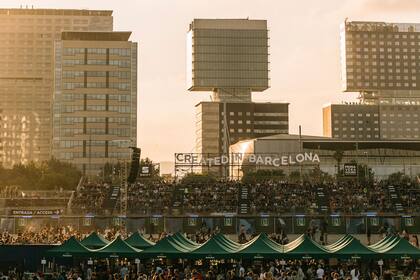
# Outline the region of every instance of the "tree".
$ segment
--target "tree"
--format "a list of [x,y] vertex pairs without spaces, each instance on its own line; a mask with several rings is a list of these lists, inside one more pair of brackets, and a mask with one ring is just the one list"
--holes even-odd
[[0,168],[0,186],[19,186],[25,190],[49,190],[58,189],[73,190],[77,185],[81,176],[81,172],[73,165],[69,163],[59,161],[53,158],[50,160],[38,163],[34,162],[30,162],[26,165],[20,164],[15,165],[10,169]]
[[301,178],[301,176],[300,171],[292,171],[289,175],[289,182],[295,183],[300,182]]
[[319,166],[315,166],[312,170],[310,170],[309,174],[304,174],[304,181],[311,182],[323,183],[324,182],[333,182],[334,180],[334,179],[331,175],[326,172],[322,171]]
[[244,176],[242,178],[242,182],[246,183],[251,184],[259,183],[268,180],[275,179],[279,180],[283,180],[287,177],[282,169],[272,169],[270,170],[260,169],[255,171],[250,171],[244,172]]
[[345,153],[341,150],[336,150],[333,155],[333,157],[337,162],[337,175],[341,174],[341,164],[344,154]]
[[217,178],[214,176],[210,174],[203,174],[189,173],[181,179],[181,183],[183,184],[190,185],[205,185],[214,184],[217,182]]
[[364,185],[369,185],[373,184],[374,180],[374,173],[372,169],[365,164],[358,164],[358,177],[359,183],[363,184]]
[[397,172],[393,173],[388,176],[388,180],[389,184],[394,185],[406,184],[411,183],[411,181],[410,177],[406,175],[402,172],[398,171],[400,172]]

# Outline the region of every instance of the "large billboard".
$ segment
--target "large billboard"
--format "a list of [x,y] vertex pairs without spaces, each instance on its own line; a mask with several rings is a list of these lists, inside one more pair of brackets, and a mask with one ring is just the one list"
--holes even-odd
[[355,163],[346,163],[345,165],[344,163],[343,174],[346,177],[356,177],[358,173],[357,168],[357,164]]
[[278,167],[312,163],[320,163],[320,159],[317,153],[308,152],[303,153],[283,154],[247,154],[241,153],[219,154],[182,153],[175,153],[175,166],[188,166],[192,167],[195,166],[208,167],[232,165],[254,165]]

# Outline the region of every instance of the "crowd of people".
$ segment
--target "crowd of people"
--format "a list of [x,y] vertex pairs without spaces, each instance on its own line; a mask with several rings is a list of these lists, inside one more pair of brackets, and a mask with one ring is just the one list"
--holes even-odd
[[[128,187],[127,212],[132,215],[188,214],[239,213],[241,205],[246,205],[248,214],[295,214],[299,213],[312,214],[338,213],[343,214],[358,214],[368,212],[395,214],[399,211],[408,214],[420,213],[420,187],[412,185],[408,186],[402,185],[395,186],[397,197],[391,195],[387,182],[379,182],[368,185],[360,185],[353,182],[329,183],[324,184],[307,182],[301,183],[293,183],[277,180],[267,180],[259,183],[247,184],[237,181],[218,181],[210,183],[197,182],[181,183],[157,181],[143,182],[138,182]],[[119,214],[122,197],[118,192],[118,186],[113,186],[109,183],[93,182],[85,182],[76,189],[73,196],[60,192],[56,195],[49,194],[45,197],[37,197],[21,191],[18,187],[7,187],[0,189],[0,197],[5,208],[46,207],[68,210],[68,214],[81,215],[85,214],[106,215]],[[117,190],[115,203],[108,203],[113,197],[115,187]],[[243,198],[243,189],[246,189],[247,197]]]
[[[332,261],[313,260],[280,260],[243,262],[239,261],[205,261],[200,263],[188,262],[181,262],[169,263],[163,260],[158,260],[142,262],[138,265],[127,260],[113,262],[95,261],[91,264],[82,262],[69,268],[62,268],[61,272],[43,273],[36,273],[31,280],[42,280],[46,279],[57,280],[77,280],[81,279],[92,280],[211,280],[357,280],[361,279],[372,280],[412,279],[417,280],[420,275],[420,270],[415,261],[386,261],[382,267],[375,261],[362,262],[352,261]],[[19,273],[11,268],[9,272],[10,279],[17,279]]]
[[90,213],[101,214],[105,214],[105,212],[111,212],[113,209],[104,209],[104,203],[107,196],[110,190],[111,186],[106,183],[101,183],[87,182],[77,189],[74,195],[71,199],[71,210],[72,214],[85,214]]
[[59,244],[73,236],[82,237],[82,235],[71,226],[63,226],[59,227],[53,226],[33,227],[29,226],[22,231],[17,233],[12,233],[8,231],[3,231],[0,235],[0,244]]
[[[211,183],[192,183],[138,182],[128,187],[128,213],[135,215],[174,214],[201,214],[224,213],[238,213],[241,204],[246,203],[250,214],[293,214],[298,213],[321,214],[327,213],[356,214],[367,212],[390,213],[397,213],[396,203],[402,206],[404,213],[411,214],[420,212],[420,189],[416,187],[396,186],[400,195],[396,198],[389,193],[388,186],[384,181],[366,186],[346,182],[325,184],[305,183],[290,183],[282,181],[268,180],[264,182],[252,184],[246,184],[236,181],[222,181]],[[104,201],[110,190],[110,184],[87,183],[76,192],[71,204],[74,213],[90,213],[101,214],[105,211],[119,211],[120,197],[114,209],[105,209]],[[247,191],[247,198],[241,197],[244,187]]]
[[[24,230],[16,233],[12,233],[6,230],[0,233],[0,245],[5,244],[61,244],[73,236],[80,240],[86,237],[91,232],[87,230],[81,232],[74,227],[69,225],[65,226],[55,226],[47,225],[42,227],[29,226],[24,228]],[[110,227],[103,230],[96,231],[108,240],[114,240],[118,235],[125,239],[128,235],[123,227]]]

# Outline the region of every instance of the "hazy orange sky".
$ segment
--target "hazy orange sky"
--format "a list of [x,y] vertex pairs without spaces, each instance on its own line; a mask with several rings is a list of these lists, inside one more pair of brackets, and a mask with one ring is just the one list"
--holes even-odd
[[236,18],[267,19],[270,31],[270,52],[271,88],[262,93],[254,94],[254,101],[284,101],[290,103],[290,133],[296,133],[299,123],[304,134],[322,135],[322,106],[327,103],[345,100],[355,100],[355,94],[345,94],[340,92],[339,37],[339,25],[346,17],[352,20],[419,22],[420,0],[252,0],[65,0],[43,0],[31,1],[1,0],[1,7],[18,9],[20,5],[39,8],[109,9],[114,11],[114,30],[133,31],[132,40],[139,42],[138,113],[138,143],[143,152],[142,156],[148,156],[156,161],[173,160],[174,152],[192,152],[194,148],[195,134],[194,105],[201,100],[209,100],[209,93],[189,93],[185,85],[186,73],[186,34],[189,24],[193,18]]

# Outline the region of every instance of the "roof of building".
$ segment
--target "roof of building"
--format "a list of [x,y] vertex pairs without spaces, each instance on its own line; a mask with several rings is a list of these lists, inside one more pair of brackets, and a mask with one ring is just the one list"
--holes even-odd
[[243,19],[194,19],[190,25],[189,30],[196,29],[220,29],[243,30],[267,30],[267,20],[255,20],[247,18]]
[[249,102],[239,102],[241,101],[234,102],[236,101],[232,102],[214,101],[201,101],[194,106],[196,107],[202,104],[219,104],[223,103],[232,104],[271,104],[278,105],[276,104],[290,105],[290,103],[288,102],[253,102],[255,101]]
[[132,32],[130,31],[117,31],[119,32],[113,31],[115,32],[62,32],[61,37],[62,40],[68,40],[89,41],[128,41],[129,38]]
[[23,8],[4,8],[0,10],[0,15],[43,15],[41,16],[49,15],[72,16],[111,16],[113,12],[112,10],[97,10],[75,9],[45,9]]

